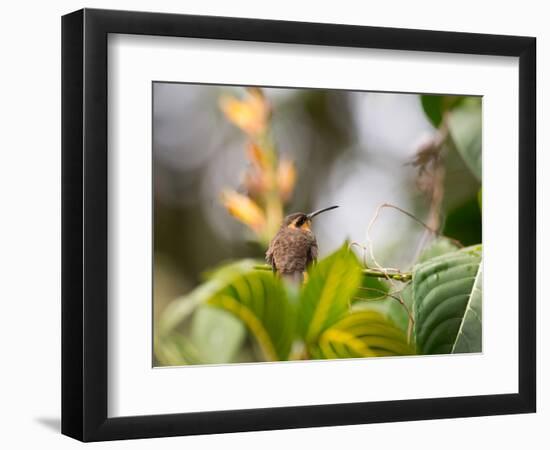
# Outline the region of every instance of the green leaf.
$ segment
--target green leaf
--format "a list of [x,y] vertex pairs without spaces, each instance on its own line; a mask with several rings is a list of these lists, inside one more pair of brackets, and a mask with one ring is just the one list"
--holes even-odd
[[343,317],[350,309],[352,298],[357,291],[361,281],[361,267],[355,255],[349,249],[346,243],[340,249],[309,269],[308,274],[308,280],[303,287],[300,294],[300,301],[298,319],[298,331],[307,343],[316,341],[319,335],[326,329]]
[[474,245],[482,241],[482,220],[481,213],[476,196],[472,196],[465,202],[448,212],[445,221],[443,232],[445,236],[448,236],[459,241],[466,246],[470,245]]
[[478,202],[480,211],[482,211],[482,188],[480,188],[478,192],[477,197]]
[[358,292],[354,298],[352,311],[374,311],[383,315],[406,333],[409,327],[409,316],[406,309],[398,300],[399,298],[412,312],[412,296],[410,293],[410,283],[399,284],[399,289],[391,292],[387,283],[379,279],[365,276]]
[[[388,318],[407,334],[409,330],[409,325],[411,328],[411,343],[415,340],[413,324],[409,322],[409,314],[406,308],[393,298],[389,306],[388,313]],[[412,315],[413,311],[413,306],[412,283],[409,282],[402,287],[400,291],[395,293],[394,295],[401,299]]]
[[419,258],[418,262],[424,262],[435,257],[440,256],[447,253],[453,252],[458,250],[460,248],[453,241],[445,237],[441,236],[436,239],[429,244],[422,252]]
[[220,309],[204,305],[198,308],[194,314],[191,324],[191,340],[205,362],[219,364],[231,362],[240,348],[244,340],[246,332],[244,325],[232,315]]
[[295,308],[288,296],[282,281],[271,272],[251,270],[234,278],[220,291],[208,300],[208,304],[222,309],[232,314],[241,321],[256,340],[263,352],[266,360],[288,360],[295,332]]
[[453,346],[452,353],[470,353],[481,352],[482,348],[482,341],[481,343],[482,332],[482,263],[480,265],[464,315],[455,341]]
[[421,95],[421,103],[424,111],[427,116],[436,129],[439,127],[442,121],[443,115],[443,96],[433,95]]
[[191,315],[199,305],[206,303],[211,297],[222,290],[236,278],[245,273],[252,271],[257,262],[249,259],[245,259],[237,262],[225,265],[209,274],[208,280],[200,285],[187,295],[178,298],[172,301],[165,309],[160,317],[158,326],[159,330],[159,335],[163,336],[169,333]]
[[482,121],[481,100],[478,98],[468,98],[450,112],[449,117],[449,131],[457,150],[464,160],[467,166],[480,182],[482,177]]
[[389,289],[388,283],[382,279],[373,277],[366,276],[362,276],[361,279],[360,285],[358,289],[353,298],[354,302],[361,302],[361,300],[374,301],[377,299],[384,298],[387,293]]
[[458,106],[467,98],[462,96],[442,95],[421,95],[420,97],[423,110],[434,127],[439,128],[443,120],[443,117],[446,111],[449,111]]
[[160,366],[172,366],[183,365],[202,364],[203,362],[200,357],[198,351],[187,337],[177,332],[173,332],[168,335],[161,337],[155,337],[154,348],[155,357]]
[[[477,245],[442,255],[421,263],[414,268],[412,281],[416,344],[421,354],[447,354],[465,346],[460,339],[469,339],[469,348],[481,348],[481,326],[478,335],[472,332],[475,318],[473,313],[467,316],[467,312],[471,309],[481,318],[481,284],[475,289],[476,280],[481,279],[480,271],[482,254],[481,245]],[[478,295],[479,299],[474,298]]]
[[[282,282],[270,272],[253,270],[258,261],[250,260],[243,260],[220,267],[209,273],[207,280],[186,296],[178,298],[167,306],[159,322],[159,342],[165,342],[173,335],[172,331],[202,305],[208,304],[224,310],[240,321],[254,337],[268,360],[283,360],[288,358],[295,328],[295,309],[288,297]],[[205,338],[209,332],[195,329],[193,343],[203,351],[207,346],[199,335]],[[206,350],[210,361],[222,362],[229,357],[230,349],[217,351],[225,353],[214,356],[213,349]],[[238,340],[237,331],[233,330],[233,339]],[[225,320],[225,326],[232,326]]]
[[415,354],[414,348],[408,344],[406,334],[380,313],[373,311],[359,311],[345,317],[322,333],[317,344],[310,346],[310,352],[313,358],[320,359],[353,358],[410,355]]

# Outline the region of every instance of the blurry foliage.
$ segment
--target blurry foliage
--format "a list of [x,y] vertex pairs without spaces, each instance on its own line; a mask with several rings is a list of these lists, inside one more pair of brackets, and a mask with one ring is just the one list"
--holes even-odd
[[454,107],[449,113],[449,131],[457,150],[472,173],[480,182],[482,177],[482,152],[481,154],[482,136],[481,98],[472,97],[462,101],[458,107]]
[[[433,136],[419,147],[411,163],[417,170],[417,188],[428,201],[429,211],[418,253],[408,273],[381,267],[373,261],[359,260],[348,243],[309,268],[306,280],[301,287],[286,283],[259,261],[248,258],[224,264],[206,273],[203,282],[191,292],[170,302],[156,318],[154,346],[155,363],[159,365],[174,365],[261,361],[346,358],[475,352],[481,352],[482,247],[481,243],[481,99],[456,96],[421,96],[420,100],[427,117],[435,128]],[[272,108],[260,89],[251,88],[241,100],[230,95],[221,98],[220,107],[227,119],[241,130],[248,140],[246,151],[248,166],[243,174],[241,191],[226,188],[221,201],[229,213],[248,227],[257,243],[265,248],[280,224],[297,182],[297,173],[293,160],[280,158],[272,133]],[[466,170],[472,185],[465,198],[449,199],[449,184],[455,170]],[[317,111],[322,98],[314,96],[306,102],[306,107]]]
[[418,263],[422,263],[438,256],[458,250],[459,248],[456,242],[446,237],[440,237],[427,246],[420,255],[418,259]]
[[443,119],[443,112],[444,108],[443,105],[445,97],[444,96],[426,95],[421,95],[421,103],[424,111],[435,128],[439,127]]
[[317,359],[346,358],[390,356],[415,355],[415,348],[407,342],[406,334],[380,313],[373,311],[359,311],[347,315],[321,334],[316,345],[312,347],[311,354]]
[[231,313],[243,323],[254,337],[263,354],[265,360],[283,360],[287,359],[291,349],[296,319],[296,309],[282,283],[279,279],[266,272],[258,272],[254,271],[239,274],[225,287],[207,300],[208,304],[222,309]]
[[481,182],[482,162],[482,122],[481,97],[444,96],[422,95],[421,100],[424,111],[434,126],[439,129],[447,127],[452,143],[473,175]]
[[[206,363],[223,363],[231,361],[230,355],[236,355],[243,340],[243,326],[260,350],[257,360],[270,361],[403,355],[481,351],[481,246],[456,249],[446,244],[430,248],[430,255],[438,255],[423,260],[412,270],[412,281],[402,284],[401,300],[414,312],[414,334],[408,334],[409,321],[406,308],[392,296],[364,298],[356,297],[361,291],[367,277],[353,252],[346,245],[309,269],[308,280],[298,292],[293,284],[285,284],[277,275],[251,262],[232,264],[214,273],[208,282],[187,296],[173,301],[172,310],[164,313],[157,342],[175,342],[169,352],[157,357],[161,363],[170,365],[191,364],[195,361]],[[178,323],[172,319],[176,311],[180,311],[179,317],[186,317],[189,308],[196,308],[190,335],[185,337],[177,328]],[[205,312],[214,313],[212,307],[220,309],[220,316],[204,317]]]
[[244,341],[245,337],[245,328],[240,320],[232,315],[222,310],[205,305],[200,305],[194,313],[190,329],[190,338],[195,345],[198,352],[204,361],[214,363],[225,363],[233,361]]
[[316,341],[321,334],[338,320],[345,316],[350,308],[351,299],[360,285],[361,274],[359,264],[354,254],[347,249],[345,244],[341,249],[318,263],[313,269],[308,272],[308,282],[304,284],[301,290],[298,327],[298,331],[303,340],[309,345]]
[[448,212],[443,231],[445,235],[456,239],[465,245],[472,245],[481,242],[482,235],[481,216],[481,211],[476,194],[464,203]]

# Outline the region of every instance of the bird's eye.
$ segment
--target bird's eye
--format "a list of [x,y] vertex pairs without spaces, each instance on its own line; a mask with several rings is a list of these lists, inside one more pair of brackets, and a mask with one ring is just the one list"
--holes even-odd
[[300,217],[297,222],[296,224],[298,228],[299,227],[303,226],[307,219],[305,216],[304,217]]

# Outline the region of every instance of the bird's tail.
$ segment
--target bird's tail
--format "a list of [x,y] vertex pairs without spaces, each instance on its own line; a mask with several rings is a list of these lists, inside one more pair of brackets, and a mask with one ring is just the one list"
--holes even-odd
[[296,271],[297,272],[283,273],[282,272],[281,277],[286,281],[291,284],[296,285],[298,286],[302,284],[304,279],[304,275],[302,272]]

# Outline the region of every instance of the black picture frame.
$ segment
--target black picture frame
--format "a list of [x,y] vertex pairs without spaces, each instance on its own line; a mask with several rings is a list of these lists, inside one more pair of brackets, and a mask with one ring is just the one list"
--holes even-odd
[[[536,38],[525,37],[264,20],[85,9],[62,17],[62,433],[83,441],[91,441],[356,424],[536,412],[536,103]],[[107,193],[107,38],[109,33],[200,38],[453,53],[512,56],[519,57],[519,321],[519,380],[518,393],[473,396],[271,408],[109,418],[107,414],[108,383],[107,370],[107,254]]]

